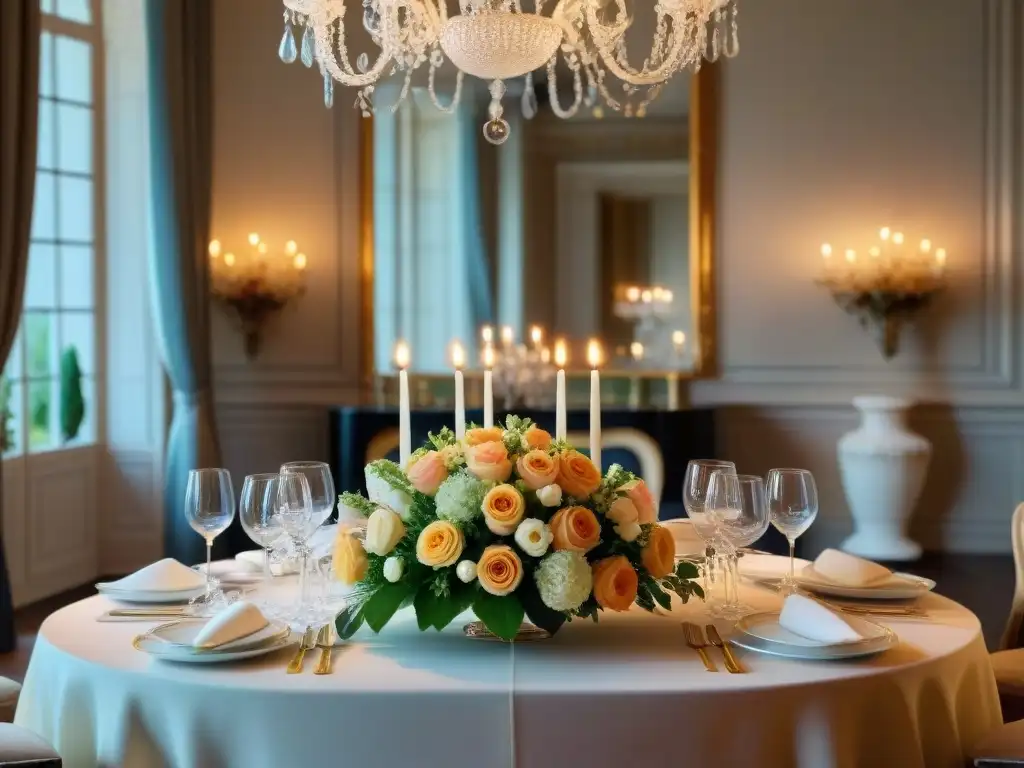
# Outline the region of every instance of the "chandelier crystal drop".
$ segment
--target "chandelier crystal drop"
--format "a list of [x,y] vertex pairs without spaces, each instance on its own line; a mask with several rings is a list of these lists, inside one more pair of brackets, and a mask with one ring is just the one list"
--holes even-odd
[[[533,89],[534,71],[546,67],[550,106],[556,117],[571,118],[583,105],[601,115],[602,105],[630,117],[641,117],[669,79],[678,72],[698,70],[703,62],[738,54],[737,0],[604,0],[458,0],[459,14],[448,15],[448,0],[361,0],[361,7],[353,0],[283,0],[285,30],[278,50],[281,60],[289,64],[299,59],[309,68],[316,62],[324,81],[325,105],[333,105],[333,82],[358,89],[355,105],[367,118],[374,111],[373,94],[377,83],[394,76],[403,84],[392,109],[396,110],[409,94],[416,71],[426,67],[428,96],[439,110],[453,112],[460,100],[465,74],[488,81],[491,100],[483,133],[489,142],[501,144],[509,137],[509,126],[502,116],[507,81],[525,78],[521,107],[527,120],[537,113],[537,100]],[[653,32],[640,66],[627,47],[627,35],[634,26],[633,5],[653,17]],[[353,68],[348,49],[352,30],[360,23],[377,50],[374,54],[360,53]],[[457,70],[453,93],[443,100],[437,93],[438,72],[447,59]],[[572,80],[572,102],[563,106],[558,91],[559,62],[563,62]],[[302,27],[301,47],[295,44],[295,26]]]

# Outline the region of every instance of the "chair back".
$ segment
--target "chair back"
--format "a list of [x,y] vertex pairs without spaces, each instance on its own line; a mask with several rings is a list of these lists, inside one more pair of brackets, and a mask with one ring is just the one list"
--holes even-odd
[[1000,644],[1000,650],[1006,650],[1024,647],[1024,637],[1021,632],[1024,627],[1024,503],[1020,503],[1014,512],[1011,525],[1011,537],[1015,567],[1016,580],[1014,594],[1009,616]]

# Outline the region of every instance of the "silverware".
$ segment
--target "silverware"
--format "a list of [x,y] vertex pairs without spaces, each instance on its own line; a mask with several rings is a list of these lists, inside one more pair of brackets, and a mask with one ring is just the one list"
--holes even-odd
[[709,623],[706,627],[707,636],[710,643],[721,650],[724,658],[727,670],[731,673],[744,673],[745,671],[733,654],[730,645],[721,638],[716,626]]
[[186,616],[191,614],[187,609],[180,607],[174,608],[134,608],[112,609],[107,612],[107,615],[120,617],[131,616]]
[[315,635],[312,626],[307,626],[302,640],[298,649],[289,663],[286,670],[287,674],[297,674],[301,672],[303,668],[303,663],[306,652],[315,648]]
[[822,604],[831,609],[852,614],[900,617],[913,617],[928,618],[925,610],[919,607],[911,605],[877,605],[855,604],[839,602],[830,602],[818,599]]
[[315,675],[326,675],[331,673],[333,644],[334,639],[332,629],[332,624],[328,623],[323,626],[317,636],[316,647],[320,649],[320,657],[317,665],[314,671]]
[[692,649],[698,652],[705,667],[707,672],[716,672],[718,671],[712,660],[706,650],[707,646],[703,633],[700,627],[694,624],[685,621],[682,625],[686,638],[687,645]]

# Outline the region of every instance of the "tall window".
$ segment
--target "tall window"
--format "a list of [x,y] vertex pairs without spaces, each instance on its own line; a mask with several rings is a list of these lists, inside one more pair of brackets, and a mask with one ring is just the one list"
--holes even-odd
[[97,301],[101,211],[101,134],[95,117],[102,113],[101,84],[102,29],[99,0],[40,0],[43,15],[40,54],[39,111],[37,170],[29,260],[22,320],[4,375],[9,413],[7,455],[48,451],[95,441],[98,386]]

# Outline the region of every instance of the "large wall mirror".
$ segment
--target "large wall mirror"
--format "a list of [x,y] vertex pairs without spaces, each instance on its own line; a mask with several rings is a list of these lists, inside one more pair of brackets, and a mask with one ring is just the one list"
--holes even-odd
[[372,339],[368,339],[367,365],[380,374],[393,371],[393,348],[400,338],[412,348],[412,371],[427,375],[451,372],[449,344],[457,338],[466,348],[469,369],[481,367],[481,328],[492,327],[498,345],[503,327],[531,346],[530,329],[542,328],[542,348],[561,336],[569,346],[569,369],[586,369],[585,343],[593,337],[603,342],[606,369],[632,376],[706,377],[714,370],[715,322],[712,294],[716,93],[716,67],[707,65],[695,76],[672,80],[641,118],[598,108],[582,109],[573,119],[558,119],[546,105],[543,88],[535,92],[540,104],[533,119],[524,119],[512,83],[504,103],[512,134],[505,144],[492,147],[481,135],[489,97],[482,82],[476,92],[464,90],[462,103],[454,115],[437,111],[426,93],[414,91],[396,113],[387,108],[389,93],[379,88],[375,117],[363,121],[364,272],[373,285],[365,316],[372,321]]

